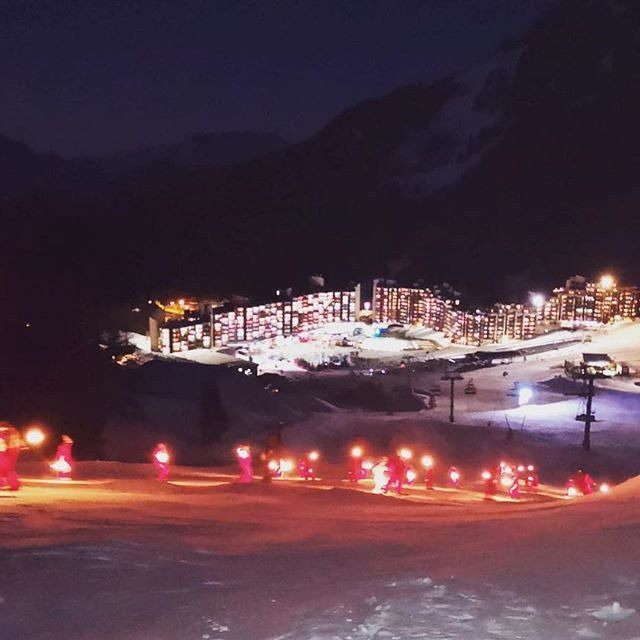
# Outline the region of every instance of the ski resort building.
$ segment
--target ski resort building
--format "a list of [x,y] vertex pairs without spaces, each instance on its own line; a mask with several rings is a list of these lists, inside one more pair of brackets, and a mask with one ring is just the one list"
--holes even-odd
[[450,322],[450,315],[453,308],[459,301],[444,300],[436,296],[429,288],[411,288],[388,285],[378,280],[373,283],[373,314],[375,321],[385,323],[397,323],[405,325],[422,326],[445,332]]
[[604,276],[597,282],[588,282],[583,276],[573,276],[567,280],[564,287],[554,289],[553,294],[546,303],[543,310],[543,319],[548,322],[575,324],[587,324],[606,323],[617,320],[637,318],[640,298],[637,287],[620,287],[611,276]]
[[[620,287],[611,276],[604,276],[595,284],[580,276],[573,276],[567,280],[564,287],[555,289],[549,299],[538,304],[497,304],[490,308],[471,311],[461,309],[459,296],[448,284],[446,288],[404,287],[390,281],[374,280],[371,292],[371,312],[366,302],[367,318],[377,323],[421,327],[440,332],[455,343],[477,346],[511,340],[526,340],[535,336],[541,324],[594,324],[638,317],[640,296],[637,287]],[[188,304],[181,300],[178,304],[158,305],[158,312],[150,318],[149,326],[152,350],[168,354],[202,348],[219,348],[244,342],[273,339],[303,334],[335,322],[352,322],[359,319],[362,307],[360,284],[349,289],[330,291],[318,290],[302,295],[293,296],[291,290],[275,292],[278,299],[258,304],[228,305],[224,306]]]
[[489,310],[478,310],[474,313],[461,311],[456,313],[458,329],[452,337],[455,342],[470,345],[480,345],[488,343],[498,343],[509,340],[521,340],[533,338],[536,332],[537,322],[537,311],[529,306],[518,304],[498,304]]
[[199,348],[218,348],[242,342],[291,336],[314,330],[329,323],[355,321],[360,304],[360,290],[359,285],[352,289],[337,291],[318,291],[294,297],[286,297],[277,301],[245,306],[227,306],[210,309],[209,314],[187,315],[176,318],[165,316],[161,319],[151,316],[149,326],[152,350],[167,354]]
[[398,287],[377,281],[374,285],[374,318],[376,322],[425,327],[442,332],[454,342],[463,344],[476,345],[487,343],[498,343],[505,340],[526,339],[534,336],[537,324],[537,311],[532,307],[516,304],[497,304],[490,310],[463,311],[459,307],[459,299],[443,299],[435,295],[430,289]]

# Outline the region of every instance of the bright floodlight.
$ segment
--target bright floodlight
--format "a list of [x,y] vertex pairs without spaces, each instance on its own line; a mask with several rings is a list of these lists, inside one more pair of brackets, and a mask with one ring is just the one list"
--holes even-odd
[[45,434],[41,429],[37,428],[30,428],[25,435],[25,440],[28,445],[33,446],[40,446],[44,442],[45,438]]
[[532,294],[531,299],[532,304],[533,304],[536,309],[540,309],[544,306],[545,302],[545,298],[542,294],[536,293],[537,294]]
[[527,405],[531,401],[533,394],[533,390],[529,387],[521,387],[518,392],[518,403],[520,406]]
[[600,280],[600,284],[601,288],[606,289],[610,289],[614,288],[615,284],[615,280],[612,275],[608,274],[604,274],[601,278]]

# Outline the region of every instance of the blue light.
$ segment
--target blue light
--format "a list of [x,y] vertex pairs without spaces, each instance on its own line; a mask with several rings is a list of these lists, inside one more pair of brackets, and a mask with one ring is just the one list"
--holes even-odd
[[520,387],[518,391],[518,402],[519,406],[527,405],[531,400],[533,396],[533,390],[529,387]]

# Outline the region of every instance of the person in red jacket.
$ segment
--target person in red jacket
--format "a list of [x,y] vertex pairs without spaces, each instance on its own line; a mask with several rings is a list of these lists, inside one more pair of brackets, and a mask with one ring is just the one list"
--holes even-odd
[[528,492],[535,493],[538,491],[539,483],[539,476],[536,469],[533,465],[528,465],[527,467],[526,486]]
[[240,470],[239,483],[251,483],[253,479],[252,458],[250,447],[247,445],[241,445],[236,448],[236,454]]
[[388,469],[389,481],[387,487],[387,491],[394,489],[397,495],[401,495],[406,476],[407,466],[404,459],[399,455],[397,454],[389,458]]
[[421,459],[421,463],[425,470],[425,488],[429,490],[434,489],[434,461],[431,455],[424,455]]
[[166,482],[168,479],[170,468],[170,455],[167,446],[163,443],[159,443],[153,451],[153,464],[157,471],[157,480],[161,482]]
[[0,488],[7,486],[12,491],[17,491],[20,487],[20,482],[16,470],[17,461],[22,444],[18,431],[13,426],[6,422],[0,423]]
[[518,473],[514,473],[512,477],[512,482],[508,489],[508,494],[510,498],[515,499],[520,499],[519,478],[517,474]]
[[305,480],[316,480],[316,465],[319,459],[319,452],[314,450],[306,453],[300,460],[298,466],[300,476]]
[[484,499],[492,499],[497,492],[497,482],[495,473],[489,470],[483,471],[481,476],[483,480],[484,492]]
[[457,468],[455,466],[451,466],[448,471],[447,474],[449,481],[450,485],[455,488],[459,488],[461,475]]
[[356,483],[365,477],[365,471],[363,468],[363,458],[364,452],[363,447],[359,445],[356,445],[351,448],[350,453],[348,476],[350,482]]
[[57,448],[54,461],[50,466],[56,472],[58,479],[70,479],[73,469],[73,464],[72,449],[73,441],[71,437],[65,434],[61,435],[61,442]]
[[592,493],[595,486],[595,482],[593,480],[590,475],[581,468],[578,468],[574,478],[574,483],[577,489],[584,495],[589,495]]

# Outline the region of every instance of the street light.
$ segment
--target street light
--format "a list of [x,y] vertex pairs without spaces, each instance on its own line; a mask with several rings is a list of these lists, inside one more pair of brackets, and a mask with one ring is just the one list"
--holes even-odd
[[545,298],[542,294],[538,293],[533,293],[530,298],[533,305],[538,311],[541,310],[545,303]]
[[609,274],[605,274],[601,276],[599,284],[601,288],[608,290],[609,289],[613,289],[615,286],[615,280],[613,276]]

